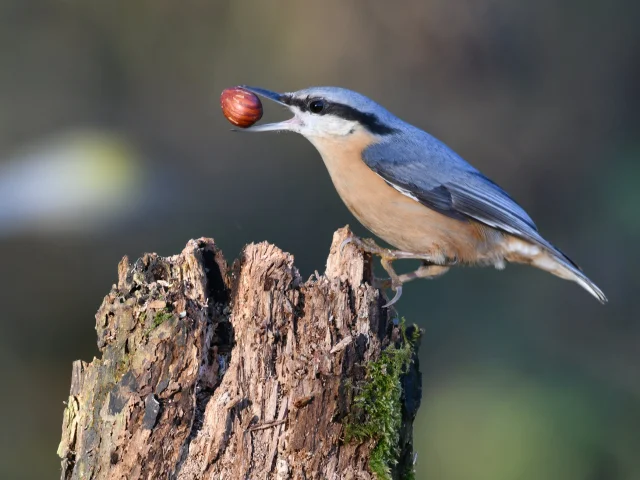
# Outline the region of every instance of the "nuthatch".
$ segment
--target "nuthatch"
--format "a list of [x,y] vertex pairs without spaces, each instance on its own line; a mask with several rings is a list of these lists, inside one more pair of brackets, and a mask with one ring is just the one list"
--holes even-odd
[[[365,227],[399,250],[383,249],[370,240],[350,239],[362,249],[380,256],[382,266],[388,273],[395,296],[386,306],[395,303],[401,295],[403,283],[415,278],[433,278],[443,274],[455,264],[489,266],[502,269],[507,261],[532,265],[564,279],[576,282],[604,304],[607,300],[606,296],[567,256],[542,237],[528,214],[500,187],[431,135],[401,120],[365,96],[346,89],[334,87],[317,87],[281,94],[259,88],[243,87],[247,90],[286,106],[293,112],[294,117],[286,121],[250,127],[244,131],[290,131],[299,133],[308,139],[320,153],[337,191],[348,208]],[[392,262],[399,259],[420,259],[423,265],[414,272],[398,276],[392,267]]]

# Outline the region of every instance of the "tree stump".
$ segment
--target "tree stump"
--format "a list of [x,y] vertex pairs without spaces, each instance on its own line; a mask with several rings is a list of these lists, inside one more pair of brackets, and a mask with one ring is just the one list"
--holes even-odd
[[421,388],[416,354],[419,330],[406,325],[383,306],[381,292],[372,286],[371,259],[348,243],[340,252],[344,240],[350,233],[347,227],[335,232],[325,274],[302,281],[291,255],[268,243],[250,244],[230,269],[212,239],[191,240],[181,254],[170,257],[147,254],[131,265],[125,256],[118,267],[119,278],[95,315],[101,359],[73,362],[71,389],[64,415],[62,437],[58,452],[62,460],[62,479],[341,479],[409,478],[413,476],[412,424],[420,402]]

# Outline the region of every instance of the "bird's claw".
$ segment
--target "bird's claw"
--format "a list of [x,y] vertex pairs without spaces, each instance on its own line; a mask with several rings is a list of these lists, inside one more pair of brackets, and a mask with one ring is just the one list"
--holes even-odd
[[354,241],[354,237],[352,236],[351,236],[342,241],[342,242],[340,246],[340,254],[342,255],[346,246]]
[[340,246],[340,253],[342,254],[346,246],[351,243],[361,250],[367,253],[382,256],[388,255],[392,253],[390,250],[383,248],[376,244],[374,240],[369,238],[363,239],[358,237],[354,235],[352,235],[347,238],[343,240]]
[[394,290],[395,294],[393,298],[382,307],[388,308],[395,304],[400,298],[402,294],[402,283],[391,266],[391,262],[395,259],[397,254],[406,252],[397,252],[383,248],[376,244],[374,240],[370,239],[363,239],[352,235],[342,241],[340,248],[340,254],[342,255],[345,247],[351,243],[355,244],[358,248],[367,253],[377,255],[381,257],[383,267],[389,274],[391,278],[382,281],[378,287],[383,289],[390,288]]
[[402,286],[397,286],[399,287],[394,288],[395,292],[395,294],[393,298],[382,307],[384,308],[388,308],[395,304],[400,298],[402,294]]

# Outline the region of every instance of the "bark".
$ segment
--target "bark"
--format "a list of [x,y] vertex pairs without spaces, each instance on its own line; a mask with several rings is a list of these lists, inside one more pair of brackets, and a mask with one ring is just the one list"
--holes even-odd
[[[346,227],[335,233],[325,273],[303,282],[290,255],[267,243],[248,245],[231,269],[212,239],[191,240],[181,254],[167,258],[148,253],[131,265],[125,256],[118,267],[119,278],[95,315],[100,359],[73,362],[70,396],[64,414],[62,437],[58,452],[62,460],[62,479],[202,479],[347,479],[404,478],[412,476],[412,425],[420,400],[420,378],[414,349],[395,382],[390,366],[380,362],[395,352],[408,351],[412,328],[405,328],[384,305],[380,291],[372,287],[371,260],[349,244],[340,252],[340,246],[349,233]],[[366,431],[376,414],[370,406],[386,396],[374,388],[372,398],[362,399],[366,385],[376,385],[370,365],[381,365],[392,388],[397,384],[400,402],[391,406],[402,416],[391,458],[386,458],[388,473],[371,473],[371,458],[385,434]],[[350,428],[361,433],[349,435]]]

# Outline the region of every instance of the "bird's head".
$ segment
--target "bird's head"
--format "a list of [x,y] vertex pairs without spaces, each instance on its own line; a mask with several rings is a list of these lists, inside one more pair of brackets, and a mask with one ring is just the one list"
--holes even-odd
[[259,88],[242,86],[242,88],[287,107],[294,115],[291,119],[281,122],[257,125],[244,130],[251,132],[278,131],[290,131],[299,133],[313,142],[325,139],[346,137],[363,131],[369,134],[380,137],[395,133],[400,127],[401,121],[375,102],[356,92],[347,89],[336,87],[314,87],[289,93],[278,93]]

